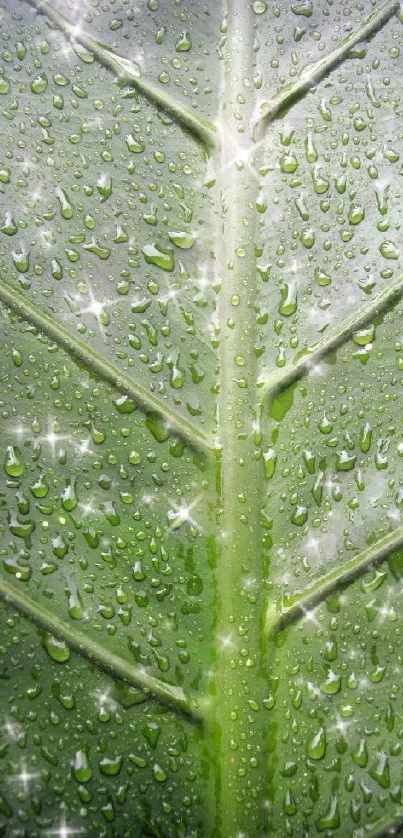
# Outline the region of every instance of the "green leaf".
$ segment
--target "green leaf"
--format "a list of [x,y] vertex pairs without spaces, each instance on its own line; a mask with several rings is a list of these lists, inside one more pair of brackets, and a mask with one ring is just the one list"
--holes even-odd
[[104,0],[4,0],[1,11],[0,298],[2,358],[1,616],[0,835],[231,838],[398,835],[403,829],[402,748],[403,440],[401,422],[403,370],[401,245],[401,10],[398,2],[303,0],[287,3],[193,0]]

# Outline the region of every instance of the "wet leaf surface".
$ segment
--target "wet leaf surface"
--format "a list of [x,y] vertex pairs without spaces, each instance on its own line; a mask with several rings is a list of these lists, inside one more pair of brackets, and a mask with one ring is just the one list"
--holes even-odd
[[403,817],[401,766],[402,735],[403,495],[401,396],[403,376],[401,244],[401,83],[402,15],[397,2],[211,2],[181,0],[29,2],[2,0],[0,203],[1,423],[2,452],[0,589],[1,605],[0,833],[5,836],[223,838],[398,835]]

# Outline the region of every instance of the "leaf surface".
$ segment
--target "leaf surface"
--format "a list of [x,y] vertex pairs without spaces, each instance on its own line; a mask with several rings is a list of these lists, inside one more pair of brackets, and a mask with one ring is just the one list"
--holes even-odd
[[267,2],[150,0],[146,2],[2,2],[0,206],[0,292],[2,327],[2,421],[3,467],[1,527],[2,685],[0,835],[58,835],[244,838],[398,834],[403,816],[401,775],[403,504],[401,397],[403,359],[401,250],[401,14],[398,2]]

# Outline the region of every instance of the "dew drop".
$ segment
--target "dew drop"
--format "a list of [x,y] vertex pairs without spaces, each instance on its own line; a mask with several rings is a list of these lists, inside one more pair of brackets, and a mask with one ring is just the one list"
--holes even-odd
[[379,248],[381,255],[385,258],[391,260],[398,260],[400,257],[400,252],[396,245],[392,241],[388,240],[384,240],[381,244]]
[[195,240],[193,236],[189,233],[184,231],[175,231],[167,233],[171,242],[178,247],[185,250],[190,249],[193,245]]
[[153,766],[153,775],[155,779],[159,782],[165,782],[167,778],[167,774],[165,770],[157,763],[156,762]]
[[36,94],[40,94],[46,91],[48,84],[48,80],[46,75],[44,72],[40,72],[31,83],[31,91]]
[[99,766],[101,773],[107,776],[115,776],[120,773],[122,767],[123,759],[123,755],[118,755],[112,759],[105,757],[100,762]]
[[324,757],[326,750],[326,731],[324,727],[320,727],[312,737],[308,740],[307,745],[307,755],[312,759],[316,760],[321,759]]
[[297,307],[297,294],[296,283],[290,282],[285,284],[281,290],[281,299],[278,310],[279,310],[279,313],[285,316],[290,316],[296,311]]
[[165,248],[158,244],[151,243],[144,246],[142,250],[146,263],[149,264],[154,265],[167,271],[173,271],[175,267],[175,260],[173,250]]
[[267,11],[268,6],[266,2],[263,2],[263,0],[254,0],[254,2],[252,2],[252,8],[255,14],[260,15]]
[[74,778],[78,781],[76,782],[84,783],[88,782],[92,776],[92,770],[89,763],[87,754],[85,750],[80,749],[76,753],[74,759],[73,770]]
[[50,634],[46,634],[43,639],[43,645],[50,657],[55,661],[59,663],[63,663],[69,660],[70,656],[70,650],[65,641],[57,638]]
[[190,33],[187,31],[183,31],[180,37],[175,45],[175,50],[178,52],[188,52],[191,50],[192,44]]
[[4,463],[4,467],[6,474],[12,477],[20,477],[24,472],[24,461],[21,454],[20,450],[17,446],[9,445],[6,450],[6,455]]

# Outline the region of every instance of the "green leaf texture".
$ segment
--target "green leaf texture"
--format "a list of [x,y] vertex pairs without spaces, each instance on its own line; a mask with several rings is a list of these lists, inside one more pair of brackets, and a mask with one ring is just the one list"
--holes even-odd
[[1,489],[0,836],[119,838],[316,838],[396,836],[403,825],[403,618],[402,235],[403,113],[401,96],[403,16],[396,0],[63,0],[1,0],[0,125],[0,260],[2,485]]

